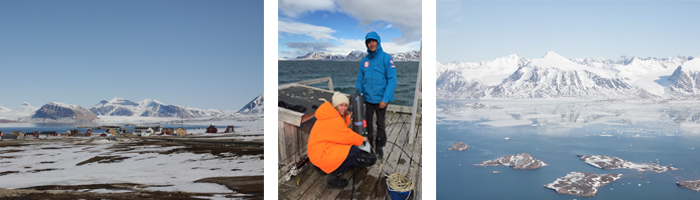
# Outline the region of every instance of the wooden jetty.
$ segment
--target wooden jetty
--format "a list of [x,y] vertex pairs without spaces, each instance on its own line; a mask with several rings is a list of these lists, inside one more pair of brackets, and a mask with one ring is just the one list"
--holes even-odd
[[[290,170],[295,163],[302,161],[306,154],[306,147],[311,126],[314,121],[312,106],[319,104],[318,98],[324,98],[330,101],[332,94],[332,85],[330,77],[302,82],[305,84],[289,84],[280,86],[279,99],[295,105],[302,105],[308,108],[304,111],[295,111],[278,107],[279,118],[278,143],[279,150],[278,155],[279,168],[278,199],[385,199],[387,194],[386,181],[386,176],[398,172],[404,174],[410,178],[414,185],[415,199],[421,199],[422,178],[422,141],[421,116],[419,110],[417,115],[412,115],[412,107],[389,105],[386,117],[387,145],[383,148],[384,154],[384,160],[378,162],[372,167],[360,169],[351,168],[341,175],[349,180],[348,186],[342,189],[328,188],[326,182],[326,176],[319,170],[309,165],[293,176],[290,176]],[[308,86],[308,84],[315,84],[328,80],[330,90],[319,89]],[[412,119],[415,119],[415,125],[411,125]],[[286,181],[286,177],[292,177]]]

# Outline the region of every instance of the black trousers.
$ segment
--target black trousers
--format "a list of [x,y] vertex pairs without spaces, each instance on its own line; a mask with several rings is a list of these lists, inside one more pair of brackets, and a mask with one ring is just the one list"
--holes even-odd
[[355,163],[357,159],[360,155],[361,151],[357,146],[352,145],[348,154],[348,155],[344,161],[333,173],[339,174],[342,173],[355,164]]
[[[367,126],[368,138],[371,142],[373,147],[376,146],[375,149],[379,149],[383,148],[386,144],[387,136],[386,138],[385,123],[385,118],[387,107],[380,109],[380,105],[371,103],[365,102],[365,118],[367,121]],[[374,138],[374,130],[373,121],[375,113],[377,118],[376,122],[377,130],[376,138]]]

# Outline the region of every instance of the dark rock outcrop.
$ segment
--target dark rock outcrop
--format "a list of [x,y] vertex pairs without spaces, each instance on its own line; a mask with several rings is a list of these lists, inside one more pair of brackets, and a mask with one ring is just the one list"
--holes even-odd
[[689,189],[700,192],[700,180],[696,181],[691,181],[677,182],[677,185],[684,188]]
[[468,149],[469,145],[463,142],[458,142],[450,146],[451,147],[447,149],[450,150],[463,151]]
[[617,180],[621,178],[623,174],[602,174],[602,175],[586,172],[572,172],[563,177],[558,179],[551,183],[543,186],[554,190],[560,194],[567,194],[580,196],[584,197],[588,197],[593,196],[597,194],[597,187],[604,186]]
[[508,155],[497,158],[498,159],[484,161],[480,164],[474,164],[480,166],[498,166],[500,165],[512,167],[514,169],[535,169],[539,168],[543,166],[547,166],[547,164],[542,161],[537,159],[533,157],[527,153],[522,153],[514,155]]
[[617,157],[610,156],[596,155],[577,155],[580,159],[584,161],[588,164],[598,168],[605,169],[618,169],[622,168],[627,169],[638,169],[638,171],[654,171],[658,173],[664,172],[668,170],[678,170],[678,168],[667,166],[659,166],[661,165],[651,163],[647,164],[633,163],[627,160],[622,159]]

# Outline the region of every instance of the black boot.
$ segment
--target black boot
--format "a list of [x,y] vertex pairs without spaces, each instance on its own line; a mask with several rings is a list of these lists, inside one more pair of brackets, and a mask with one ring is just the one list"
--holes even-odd
[[332,172],[332,173],[328,175],[326,181],[328,186],[338,188],[343,188],[347,186],[348,185],[348,181],[347,179],[343,179],[339,176],[337,172]]
[[375,147],[376,149],[375,148],[377,159],[378,160],[382,160],[383,162],[383,147],[377,146],[379,147]]
[[326,173],[318,167],[314,165],[311,165],[316,169],[314,170],[318,170],[316,171],[321,175],[327,175],[327,173]]

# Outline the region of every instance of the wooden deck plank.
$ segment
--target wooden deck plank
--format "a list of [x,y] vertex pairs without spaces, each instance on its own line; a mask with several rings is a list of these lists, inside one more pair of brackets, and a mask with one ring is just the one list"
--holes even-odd
[[322,176],[316,172],[314,168],[311,168],[306,170],[296,177],[294,177],[286,184],[294,185],[297,178],[299,179],[299,188],[281,191],[278,192],[278,199],[297,199],[303,194],[309,190]]
[[[307,191],[306,191],[298,196],[290,196],[290,199],[312,199],[312,198],[317,196],[321,193],[326,191],[326,189],[327,189],[325,180],[327,175],[318,175],[318,178],[315,180],[313,182]],[[307,184],[309,183],[304,183]]]
[[[383,162],[379,161],[374,165],[361,177],[355,177],[361,179],[358,179],[358,184],[364,186],[357,190],[361,193],[370,192],[365,194],[358,194],[356,193],[354,198],[359,199],[367,199],[367,196],[370,196],[373,191],[377,191],[373,188],[376,183],[378,175],[381,173],[381,166]],[[387,121],[395,121],[400,120],[401,115],[387,113]],[[337,198],[341,199],[347,199],[351,197],[352,193],[350,190],[350,193],[341,195]],[[391,133],[391,131],[396,127],[388,124],[389,126],[385,127],[387,133]],[[398,137],[399,136],[388,134],[387,140]],[[388,155],[388,151],[384,153]]]
[[[368,173],[365,177],[361,182],[363,190],[372,190],[372,193],[368,195],[364,195],[362,194],[358,196],[358,199],[370,199],[377,190],[376,186],[378,185],[381,180],[381,175],[383,171],[383,167],[386,162],[384,161],[378,161],[376,165],[372,167]],[[386,129],[387,133],[387,140],[392,141],[399,137],[397,134],[392,134],[394,130],[400,128],[395,125],[394,122],[392,126],[392,122],[401,121],[401,114],[391,114],[387,113],[387,125]],[[390,149],[388,147],[390,144],[383,148],[385,156],[384,158],[388,158],[391,153]]]
[[[409,144],[409,139],[408,137],[400,137],[398,141],[399,141],[401,147],[397,153],[399,153],[399,159],[397,160],[396,167],[396,172],[403,173],[401,174],[407,175],[410,167],[409,163],[412,156],[413,149],[413,145]],[[411,124],[409,123],[404,123],[402,126],[402,134],[405,134],[407,136],[410,134]],[[410,120],[410,114],[408,119],[406,120]]]
[[[414,156],[414,160],[416,163],[411,164],[409,175],[414,181],[414,189],[416,193],[415,199],[421,199],[422,195],[422,167],[417,164],[422,162],[422,156]],[[422,126],[419,126],[415,129],[417,130],[415,142],[413,155],[422,155]]]

